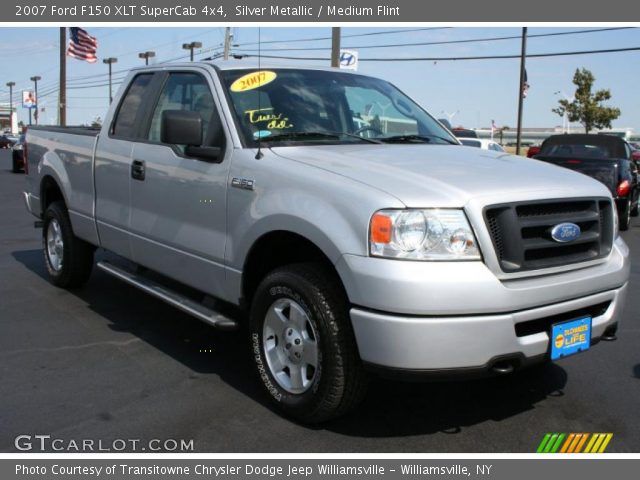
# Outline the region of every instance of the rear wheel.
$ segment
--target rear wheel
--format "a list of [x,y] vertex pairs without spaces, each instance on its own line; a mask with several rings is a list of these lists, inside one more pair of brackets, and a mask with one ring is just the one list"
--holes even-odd
[[12,155],[12,172],[15,173],[19,173],[20,171],[20,169],[17,158],[16,159],[15,155]]
[[314,423],[328,420],[344,414],[357,405],[364,395],[367,381],[362,368],[348,314],[348,304],[344,294],[336,285],[335,279],[318,264],[296,264],[275,270],[262,281],[256,292],[251,309],[250,330],[253,355],[260,379],[272,399],[283,412],[303,422]]
[[77,287],[87,282],[93,266],[94,247],[74,235],[65,205],[60,201],[55,201],[46,209],[43,220],[43,246],[45,261],[50,278],[54,285],[65,288]]

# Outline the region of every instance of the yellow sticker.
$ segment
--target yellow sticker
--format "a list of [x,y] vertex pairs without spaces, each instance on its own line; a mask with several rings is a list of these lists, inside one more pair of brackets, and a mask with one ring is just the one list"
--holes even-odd
[[251,90],[260,87],[269,83],[276,79],[277,76],[275,72],[271,71],[256,71],[243,76],[234,81],[230,88],[234,92],[242,92]]

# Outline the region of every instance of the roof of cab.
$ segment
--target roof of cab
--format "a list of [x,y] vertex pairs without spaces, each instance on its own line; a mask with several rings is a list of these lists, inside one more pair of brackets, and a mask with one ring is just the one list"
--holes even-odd
[[179,62],[180,63],[166,63],[146,66],[142,66],[131,69],[136,71],[145,70],[166,70],[197,65],[204,65],[211,66],[222,71],[233,70],[258,69],[293,69],[312,70],[329,71],[334,72],[339,71],[340,73],[351,74],[356,73],[349,70],[339,70],[332,67],[307,65],[301,64],[285,64],[273,62],[258,61],[257,59],[244,59],[240,60],[214,61]]

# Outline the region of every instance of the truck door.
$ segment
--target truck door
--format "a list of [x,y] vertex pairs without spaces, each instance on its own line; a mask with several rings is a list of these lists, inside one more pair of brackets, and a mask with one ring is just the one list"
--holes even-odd
[[[224,262],[226,231],[226,189],[231,150],[218,114],[219,106],[208,71],[195,68],[164,74],[163,84],[149,120],[144,141],[136,142],[131,161],[131,209],[130,226],[133,258],[135,262],[215,296],[219,296],[223,290],[225,277]],[[219,159],[194,158],[185,154],[185,145],[164,144],[161,140],[161,127],[162,113],[168,110],[195,111],[201,114],[204,146],[222,147]]]
[[101,246],[125,257],[131,258],[131,248],[128,230],[130,219],[130,174],[131,158],[134,142],[140,135],[140,126],[144,117],[148,115],[147,111],[152,90],[160,79],[155,77],[153,73],[142,73],[133,78],[119,104],[112,107],[112,114],[105,119],[105,127],[98,141],[98,145],[95,155],[95,189],[96,193],[95,212],[96,222]]

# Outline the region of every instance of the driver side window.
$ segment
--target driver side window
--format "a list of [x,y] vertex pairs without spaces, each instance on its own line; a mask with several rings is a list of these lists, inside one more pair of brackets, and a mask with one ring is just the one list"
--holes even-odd
[[[147,140],[157,143],[161,142],[161,120],[163,111],[172,110],[192,111],[200,113],[202,119],[203,139],[207,138],[208,129],[215,113],[215,104],[208,83],[200,74],[183,72],[170,74],[161,93],[153,115]],[[184,145],[178,145],[179,151],[184,152]]]

